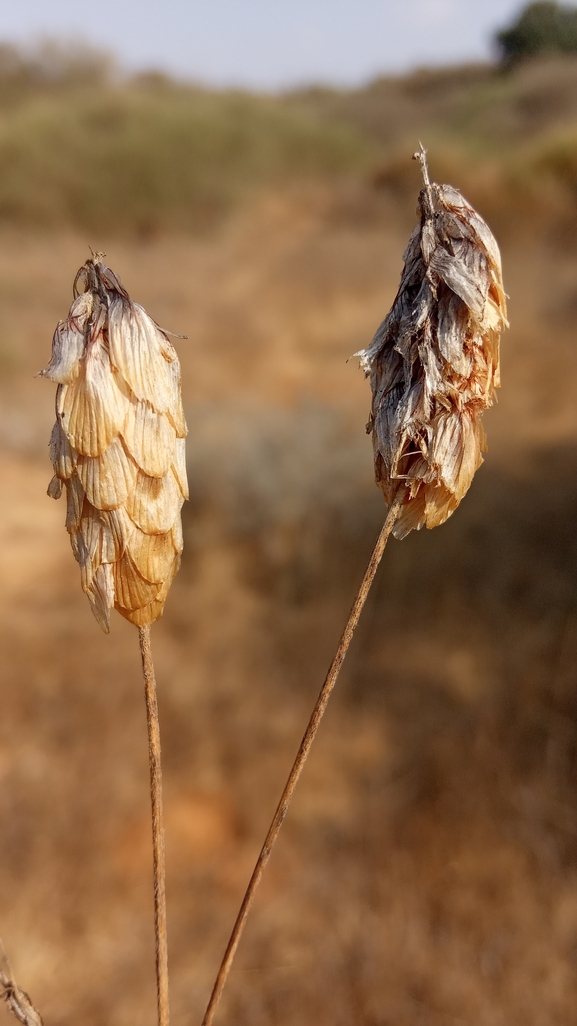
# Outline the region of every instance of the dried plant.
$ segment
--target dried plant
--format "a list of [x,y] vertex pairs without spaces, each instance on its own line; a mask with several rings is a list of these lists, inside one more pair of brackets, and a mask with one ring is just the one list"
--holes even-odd
[[370,377],[373,394],[372,415],[368,430],[373,430],[377,483],[382,487],[389,509],[331,665],[318,698],[234,924],[202,1025],[211,1026],[259,882],[279,833],[297,783],[339,673],[390,534],[402,539],[413,528],[438,526],[454,511],[471,484],[486,442],[479,418],[492,401],[499,379],[499,332],[507,324],[498,245],[486,224],[454,187],[430,184],[423,146],[414,156],[421,164],[425,185],[419,196],[420,223],[411,236],[404,257],[405,265],[397,298],[368,348],[357,354]]
[[501,329],[507,324],[499,248],[486,223],[454,187],[430,183],[423,148],[414,156],[421,162],[425,184],[418,201],[420,221],[410,238],[405,254],[400,286],[392,307],[368,347],[357,354],[371,382],[373,401],[368,431],[372,430],[376,479],[389,505],[402,483],[406,486],[401,510],[392,534],[403,539],[411,530],[439,526],[453,513],[470,486],[487,444],[480,416],[492,404],[499,381],[499,345]]
[[[64,484],[67,497],[66,525],[81,572],[81,583],[101,628],[108,633],[112,607],[137,626],[147,626],[161,615],[169,588],[178,567],[183,546],[180,513],[183,500],[188,497],[185,460],[185,425],[180,392],[180,367],[176,352],[168,337],[138,304],[133,303],[116,275],[102,261],[103,254],[98,254],[78,271],[74,285],[75,298],[66,321],[58,324],[54,335],[51,360],[41,374],[57,383],[56,418],[49,449],[55,473],[47,493],[59,499]],[[77,294],[79,281],[87,290]]]
[[39,1013],[33,1005],[28,994],[19,987],[15,980],[9,960],[0,941],[0,985],[2,989],[1,995],[9,1009],[24,1026],[43,1026],[43,1021]]
[[81,584],[97,620],[106,633],[110,628],[110,612],[113,607],[139,629],[147,712],[151,787],[158,1008],[160,1026],[168,1025],[168,986],[162,786],[156,685],[150,646],[150,624],[161,616],[170,585],[179,566],[183,543],[180,513],[183,501],[188,495],[185,459],[186,427],[181,400],[179,360],[168,337],[138,304],[133,303],[117,277],[103,262],[103,254],[96,254],[79,269],[74,282],[74,300],[66,321],[58,324],[54,335],[51,361],[41,374],[58,383],[56,398],[56,420],[49,445],[54,472],[47,494],[59,499],[64,484],[67,497],[66,525],[81,572]]

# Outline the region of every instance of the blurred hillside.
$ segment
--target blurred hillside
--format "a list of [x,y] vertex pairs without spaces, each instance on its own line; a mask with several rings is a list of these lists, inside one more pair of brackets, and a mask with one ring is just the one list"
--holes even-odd
[[216,92],[172,81],[157,73],[126,79],[106,55],[50,45],[26,55],[6,45],[0,48],[0,224],[52,229],[65,227],[110,235],[136,234],[145,238],[163,231],[203,232],[218,225],[260,189],[311,181],[338,184],[355,182],[368,191],[381,188],[395,199],[414,191],[414,176],[405,159],[419,137],[427,143],[439,172],[454,174],[508,208],[531,202],[551,216],[559,204],[574,214],[577,192],[577,56],[527,61],[507,70],[488,65],[421,71],[406,77],[377,79],[362,89],[346,92],[319,87],[274,98],[239,92]]
[[164,327],[190,336],[179,342],[187,416],[191,501],[185,508],[186,555],[162,620],[154,629],[166,790],[169,927],[174,1025],[200,1022],[218,963],[253,863],[384,514],[365,429],[369,387],[349,356],[368,342],[393,299],[420,186],[417,165],[409,159],[419,136],[429,149],[432,176],[461,188],[490,223],[501,244],[512,328],[503,339],[503,389],[486,420],[490,450],[463,505],[444,527],[391,543],[242,943],[218,1020],[238,1026],[455,1026],[557,1026],[573,1021],[577,992],[577,599],[575,565],[577,395],[577,59],[540,60],[504,72],[488,66],[420,72],[350,92],[317,89],[275,97],[215,93],[152,76],[126,80],[107,59],[52,48],[29,54],[0,51],[0,467],[4,489],[0,511],[1,657],[0,780],[0,932],[18,977],[52,1026],[149,1026],[155,1013],[146,733],[135,630],[118,616],[106,638],[91,617],[63,525],[64,509],[45,495],[54,392],[34,375],[47,361],[54,324],[67,313],[74,274],[91,246],[103,249],[132,296]]

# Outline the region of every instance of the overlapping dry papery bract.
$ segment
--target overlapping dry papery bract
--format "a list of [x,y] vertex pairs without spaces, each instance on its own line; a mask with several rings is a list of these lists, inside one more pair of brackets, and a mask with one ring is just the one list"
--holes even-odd
[[405,496],[393,533],[400,539],[414,529],[432,528],[444,522],[457,507],[471,483],[486,447],[481,415],[493,402],[495,388],[499,386],[499,334],[507,322],[499,249],[487,225],[457,190],[448,185],[429,184],[424,163],[425,186],[419,197],[420,220],[407,245],[399,290],[389,313],[379,327],[371,344],[357,355],[370,378],[373,397],[371,418],[367,430],[372,430],[376,479],[389,506],[401,486]]
[[183,543],[180,515],[183,500],[188,497],[184,445],[187,431],[181,401],[179,360],[169,339],[140,306],[132,302],[117,277],[97,255],[79,270],[74,288],[81,279],[87,290],[76,296],[66,321],[56,326],[51,361],[41,374],[57,382],[56,419],[50,442],[50,456],[55,471],[47,492],[57,499],[65,486],[67,497],[66,524],[75,556],[81,567],[81,583],[101,627],[108,633],[112,606],[131,622],[143,627],[160,617],[171,582],[179,566]]

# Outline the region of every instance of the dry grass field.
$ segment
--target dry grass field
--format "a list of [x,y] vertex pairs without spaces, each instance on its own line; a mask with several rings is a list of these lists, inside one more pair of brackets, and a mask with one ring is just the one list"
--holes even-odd
[[[72,280],[90,245],[103,249],[131,294],[165,327],[190,336],[179,344],[189,427],[190,502],[185,507],[185,559],[153,638],[157,665],[166,795],[167,888],[174,1026],[199,1023],[240,898],[383,516],[366,433],[369,388],[351,355],[369,340],[394,296],[419,185],[403,141],[388,150],[373,134],[361,168],[263,180],[206,231],[116,231],[66,222],[56,230],[6,216],[0,243],[0,579],[3,610],[0,626],[0,933],[19,979],[51,1026],[147,1026],[154,1021],[155,997],[146,729],[136,630],[116,615],[108,638],[92,619],[63,525],[64,509],[44,494],[51,475],[47,447],[53,417],[51,384],[33,377],[47,360],[53,328],[69,307]],[[512,325],[503,342],[503,388],[486,422],[490,451],[462,507],[444,527],[391,544],[248,925],[219,1013],[222,1026],[569,1026],[577,999],[577,606],[575,517],[577,510],[577,253],[570,158],[572,63],[520,71],[504,99],[486,71],[470,69],[470,80],[511,122],[511,93],[547,97],[560,77],[565,122],[522,133],[523,152],[549,153],[564,132],[564,176],[534,163],[520,185],[513,155],[476,157],[431,145],[432,173],[463,189],[490,221],[501,243]],[[359,98],[314,95],[275,102],[315,105],[315,118],[355,118],[355,131],[369,130],[353,107]],[[468,81],[461,71],[438,118],[447,127]],[[362,111],[388,113],[375,85]],[[410,94],[410,80],[401,80],[395,93]]]

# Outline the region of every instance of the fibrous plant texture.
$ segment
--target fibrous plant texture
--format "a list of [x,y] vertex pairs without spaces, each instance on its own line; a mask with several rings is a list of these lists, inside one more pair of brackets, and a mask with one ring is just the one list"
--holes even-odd
[[367,348],[357,354],[371,382],[373,401],[368,430],[372,430],[376,478],[388,505],[404,485],[403,502],[393,532],[400,539],[416,528],[440,526],[457,508],[482,461],[486,441],[480,415],[493,403],[495,390],[499,385],[499,334],[507,323],[499,247],[484,220],[454,187],[429,183],[424,150],[414,155],[421,161],[425,183],[418,202],[420,221],[407,244],[400,286],[392,307]]
[[[96,254],[79,269],[74,285],[74,300],[66,321],[59,323],[54,334],[51,360],[41,374],[57,382],[56,418],[49,449],[55,473],[47,493],[58,499],[65,485],[67,500],[66,526],[81,573],[81,583],[102,630],[108,633],[112,607],[137,626],[146,626],[161,616],[169,587],[179,566],[183,543],[180,512],[183,500],[188,497],[185,460],[186,427],[180,393],[180,366],[175,350],[168,337],[137,303],[133,303],[117,276],[102,262],[103,254]],[[86,289],[79,294],[79,283]]]

